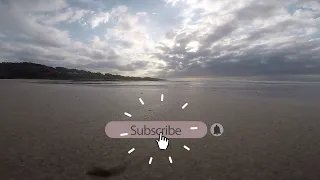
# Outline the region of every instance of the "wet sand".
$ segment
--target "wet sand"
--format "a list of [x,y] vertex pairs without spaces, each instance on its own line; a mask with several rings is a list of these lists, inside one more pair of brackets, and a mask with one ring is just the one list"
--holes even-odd
[[[290,180],[319,179],[320,165],[320,110],[320,84],[294,84],[214,83],[210,84],[161,82],[129,82],[125,83],[115,82],[104,84],[84,84],[60,83],[44,81],[14,80],[0,80],[0,180],[72,179],[113,179],[117,180],[128,179],[178,179],[193,180],[210,179],[229,180],[236,179],[255,180],[286,179]],[[209,128],[214,122],[224,125],[224,134],[217,138],[209,133],[202,139],[170,139],[170,148],[166,151],[159,151],[153,139],[110,139],[105,135],[104,127],[110,120],[197,120],[205,122]],[[132,113],[132,119],[123,115],[124,111]],[[180,107],[186,102],[190,103],[183,111]],[[160,93],[164,93],[164,102],[160,101]],[[126,153],[132,148],[137,149],[131,154]],[[140,96],[145,103],[143,107],[139,101]],[[182,145],[186,145],[192,150],[186,151]],[[169,163],[168,156],[172,156],[173,164]],[[152,155],[153,161],[151,165],[147,163]]]

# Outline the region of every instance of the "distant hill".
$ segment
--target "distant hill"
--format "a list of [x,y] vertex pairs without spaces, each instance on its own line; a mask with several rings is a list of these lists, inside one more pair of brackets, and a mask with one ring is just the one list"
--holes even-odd
[[121,80],[126,81],[160,81],[164,79],[151,78],[149,77],[132,77],[117,75],[106,73],[105,74],[99,73],[94,73],[89,71],[73,69],[69,69],[61,67],[56,67],[56,68],[43,65],[39,64],[25,62],[19,63],[9,63],[5,62],[0,64],[0,79],[39,79],[62,80],[84,80],[107,81],[117,81]]

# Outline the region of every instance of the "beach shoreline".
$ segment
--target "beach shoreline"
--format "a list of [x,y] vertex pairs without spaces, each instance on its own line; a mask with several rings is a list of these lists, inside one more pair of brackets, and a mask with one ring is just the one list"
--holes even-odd
[[[95,179],[95,175],[113,179],[220,179],[317,179],[320,155],[318,151],[320,137],[317,128],[319,124],[320,114],[318,109],[320,101],[316,94],[320,89],[318,85],[295,85],[227,84],[208,84],[163,82],[151,83],[124,83],[92,85],[88,84],[74,84],[44,83],[25,80],[0,80],[1,93],[0,98],[0,141],[4,146],[0,151],[0,179]],[[167,151],[159,151],[154,139],[111,139],[104,132],[105,125],[111,121],[124,121],[122,120],[139,121],[202,121],[209,127],[216,122],[224,126],[224,134],[215,138],[209,131],[203,139],[172,139],[170,147]],[[131,118],[124,116],[124,111],[133,114]],[[190,151],[183,149],[184,144],[190,147]],[[160,101],[160,94],[164,94],[164,102]],[[185,109],[181,108],[187,101],[189,105]],[[135,148],[134,152],[128,155],[128,150]],[[141,105],[138,98],[142,98],[145,104]],[[153,157],[152,164],[148,164],[149,158]],[[173,164],[167,159],[172,156]]]

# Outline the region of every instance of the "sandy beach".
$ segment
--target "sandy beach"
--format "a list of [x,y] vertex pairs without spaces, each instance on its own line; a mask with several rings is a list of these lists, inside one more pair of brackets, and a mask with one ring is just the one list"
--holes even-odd
[[[130,82],[76,83],[57,81],[16,80],[0,80],[0,180],[23,180],[64,179],[68,180],[93,179],[109,179],[116,180],[131,179],[206,180],[210,179],[225,180],[239,179],[250,180],[260,180],[283,179],[288,180],[319,179],[320,165],[320,133],[318,129],[320,117],[320,83],[304,83],[212,82],[208,83],[194,82]],[[156,142],[151,139],[112,139],[106,136],[104,129],[106,124],[111,121],[121,121],[125,120],[148,121],[202,121],[209,127],[216,122],[224,126],[224,134],[217,138],[209,132],[203,139],[170,139],[170,148],[166,151],[159,151]],[[132,118],[125,116],[123,112],[131,112]],[[148,165],[149,157],[153,157],[152,165]],[[160,94],[164,94],[164,102],[160,101]],[[139,98],[143,99],[145,106],[140,105]],[[136,148],[132,154],[127,153],[131,148]],[[168,156],[172,156],[173,164],[169,163]],[[189,147],[190,151],[183,149],[184,144]],[[188,106],[184,109],[180,108],[187,102]]]

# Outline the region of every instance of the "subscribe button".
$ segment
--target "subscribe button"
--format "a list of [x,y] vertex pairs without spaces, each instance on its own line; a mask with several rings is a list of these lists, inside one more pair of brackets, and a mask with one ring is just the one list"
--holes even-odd
[[112,121],[107,124],[105,128],[105,132],[109,138],[158,138],[161,132],[164,136],[168,138],[200,138],[204,137],[207,133],[207,128],[206,124],[200,121]]

